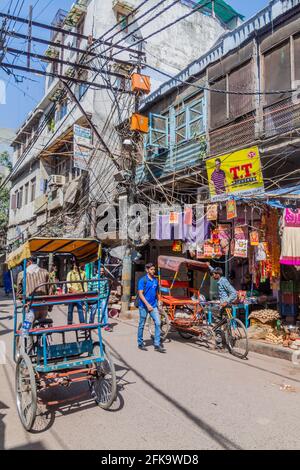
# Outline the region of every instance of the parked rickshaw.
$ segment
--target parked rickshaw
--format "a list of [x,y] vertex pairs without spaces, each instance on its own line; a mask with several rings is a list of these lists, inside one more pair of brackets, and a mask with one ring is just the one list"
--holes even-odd
[[[231,308],[225,309],[222,316],[220,314],[218,320],[213,322],[208,313],[211,309],[211,305],[201,295],[201,290],[205,280],[209,274],[208,263],[186,259],[181,257],[159,256],[158,261],[159,301],[159,308],[161,319],[161,336],[162,340],[166,339],[171,329],[177,331],[182,338],[187,340],[194,337],[199,338],[206,342],[211,349],[215,349],[216,345],[220,343],[228,348],[229,352],[239,358],[245,358],[248,354],[248,346],[247,331],[243,323],[237,318],[233,317]],[[190,280],[180,280],[180,273],[185,273],[184,278],[188,279],[188,271],[197,271],[203,274],[199,289],[196,289],[191,286]],[[151,337],[154,337],[154,325],[153,320],[149,317],[148,326]],[[163,279],[162,270],[167,271],[172,274],[167,279]],[[214,306],[219,305],[215,301]]]
[[[36,418],[38,398],[43,391],[59,385],[67,387],[74,383],[87,381],[92,398],[102,409],[109,409],[116,397],[116,377],[114,364],[110,354],[102,339],[101,329],[105,326],[101,321],[101,310],[100,287],[101,247],[98,241],[91,239],[76,239],[32,238],[8,256],[8,264],[13,280],[13,271],[23,264],[23,289],[22,298],[19,302],[14,291],[14,345],[13,349],[16,366],[16,399],[19,416],[24,428],[28,431],[32,430]],[[38,288],[27,298],[26,293],[26,276],[27,260],[33,255],[47,256],[51,253],[57,255],[71,255],[79,265],[97,261],[98,265],[98,287],[97,292],[84,291],[89,283],[81,281],[85,286],[82,293],[60,293],[56,295],[37,295]],[[29,311],[34,311],[40,307],[52,307],[62,305],[67,305],[81,301],[85,306],[85,323],[58,326],[54,326],[55,320],[55,312],[51,313],[51,318],[42,319],[36,318],[26,336],[22,327]],[[90,303],[97,303],[97,314],[95,323],[89,325],[87,317]],[[58,282],[62,287],[73,282]],[[38,287],[46,287],[46,283]],[[48,288],[53,284],[49,283]]]

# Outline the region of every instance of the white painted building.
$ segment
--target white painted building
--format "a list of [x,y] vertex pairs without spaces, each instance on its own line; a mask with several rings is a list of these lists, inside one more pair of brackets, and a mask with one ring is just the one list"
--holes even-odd
[[[57,100],[61,85],[56,78],[47,77],[45,81],[45,94],[39,105],[35,108],[18,131],[14,143],[13,169],[8,237],[8,244],[36,233],[51,219],[54,225],[57,212],[63,210],[65,226],[69,211],[78,198],[88,204],[91,200],[112,202],[114,186],[112,177],[115,167],[95,137],[89,172],[73,167],[73,124],[90,127],[84,115],[71,99]],[[121,46],[132,48],[146,37],[144,48],[146,64],[173,75],[213,47],[224,33],[241,22],[241,18],[234,10],[227,24],[214,12],[204,9],[195,12],[168,29],[148,39],[149,35],[190,12],[197,2],[192,0],[180,0],[177,5],[160,14],[162,10],[172,4],[174,0],[166,0],[160,7],[158,0],[150,0],[137,12],[131,15],[129,22],[124,16],[133,12],[141,0],[78,0],[68,12],[59,11],[53,24],[67,30],[82,34],[90,39],[72,37],[60,32],[51,33],[51,41],[68,47],[63,51],[53,45],[48,48],[46,55],[74,63],[83,56],[77,49],[85,51],[92,39],[99,38],[119,21],[123,23],[103,38],[115,43],[122,39]],[[86,85],[82,84],[72,88],[83,107],[96,126],[114,156],[120,160],[122,150],[121,141],[122,133],[116,131],[116,125],[127,119],[133,103],[131,95],[115,94],[106,90],[90,89],[85,93]],[[166,81],[166,77],[146,67],[143,72],[151,76],[152,93]],[[118,88],[123,86],[123,78],[106,76],[102,72],[95,81],[99,85],[108,83]],[[55,62],[49,65],[47,71],[66,76],[72,72],[72,67]],[[131,53],[114,48],[115,59],[132,62],[136,60]],[[75,77],[91,81],[95,78],[95,72],[81,69],[80,73],[76,71]],[[115,62],[110,71],[127,76],[128,71],[121,62]],[[102,44],[98,51],[105,55],[110,55],[109,46]],[[100,58],[95,66],[103,69],[105,60]],[[150,9],[152,11],[130,26],[130,22],[139,18]],[[78,226],[78,233],[83,234],[82,227]],[[74,227],[70,229],[74,235]],[[111,38],[116,32],[120,33]]]

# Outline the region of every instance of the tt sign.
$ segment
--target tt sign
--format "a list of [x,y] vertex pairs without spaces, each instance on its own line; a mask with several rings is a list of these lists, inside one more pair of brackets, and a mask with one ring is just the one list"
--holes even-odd
[[216,201],[226,200],[232,195],[250,196],[264,191],[264,185],[261,166],[259,151],[258,147],[252,147],[207,160],[206,165],[208,176],[211,200]]

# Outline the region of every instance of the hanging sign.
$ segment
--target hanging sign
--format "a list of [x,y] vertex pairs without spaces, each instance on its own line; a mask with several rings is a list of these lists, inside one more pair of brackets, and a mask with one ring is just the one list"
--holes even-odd
[[74,139],[73,144],[74,148],[73,155],[73,164],[74,168],[77,168],[83,170],[88,170],[89,161],[91,156],[92,140],[92,136],[91,129],[82,127],[78,125],[74,125]]
[[216,204],[211,204],[207,206],[207,215],[206,213],[207,220],[213,221],[217,220],[218,216],[218,205]]
[[240,239],[242,240],[235,240],[234,256],[236,257],[247,258],[248,254],[248,240]]
[[250,245],[253,246],[258,246],[259,244],[259,232],[256,230],[252,230],[254,231],[251,231],[249,235],[250,239]]
[[234,230],[234,236],[235,240],[247,240],[247,227],[243,226],[236,226]]
[[189,207],[185,209],[184,216],[184,225],[192,225],[193,221],[193,211],[191,207]]
[[237,218],[237,210],[236,201],[232,199],[229,199],[226,203],[227,220],[230,220],[235,218],[236,216]]
[[176,212],[170,212],[169,217],[169,223],[172,224],[178,224],[179,222],[179,214]]
[[256,145],[255,147],[248,148],[228,154],[222,156],[217,158],[213,158],[206,161],[211,200],[213,201],[226,200],[231,194],[250,195],[260,193],[264,191],[264,186],[259,151]]
[[213,244],[210,243],[210,242],[206,242],[204,243],[203,252],[203,257],[208,258],[212,258],[214,253],[213,250]]

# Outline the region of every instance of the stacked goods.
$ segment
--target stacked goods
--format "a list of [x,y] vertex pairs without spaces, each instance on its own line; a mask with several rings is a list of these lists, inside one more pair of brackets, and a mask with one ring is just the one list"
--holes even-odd
[[265,338],[265,339],[268,343],[277,344],[282,344],[284,341],[284,337],[282,333],[280,333],[271,331],[269,332],[268,332]]
[[[263,310],[254,311],[250,314],[249,319],[257,320],[259,322],[264,324],[274,322],[276,322],[280,317],[279,313],[275,310],[267,309]],[[253,322],[256,323],[258,322]]]
[[121,295],[119,295],[119,291],[113,290],[112,290],[110,295],[108,304],[109,312],[109,316],[114,318],[118,316],[119,316],[121,309]]
[[264,340],[269,332],[272,332],[273,330],[271,326],[261,323],[259,324],[257,323],[248,328],[247,333],[249,339],[258,340]]

